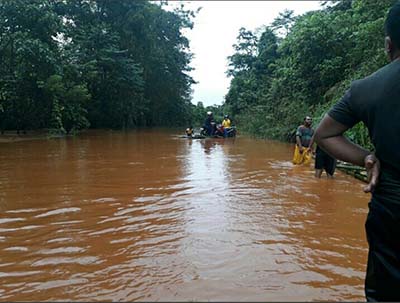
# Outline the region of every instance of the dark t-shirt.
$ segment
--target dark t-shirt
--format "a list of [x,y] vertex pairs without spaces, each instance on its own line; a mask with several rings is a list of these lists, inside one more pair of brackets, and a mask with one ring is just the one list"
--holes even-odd
[[365,124],[368,129],[371,140],[375,148],[375,154],[381,162],[381,173],[378,185],[374,193],[374,196],[393,202],[400,203],[400,60],[396,60],[380,69],[371,75],[361,80],[354,81],[349,89],[341,100],[329,111],[328,115],[338,122],[350,127],[361,121]]
[[296,136],[299,136],[301,141],[301,145],[304,147],[309,147],[310,142],[312,137],[314,133],[314,131],[311,127],[307,127],[303,125],[302,125],[298,127],[296,132]]
[[206,127],[210,127],[212,122],[213,122],[213,117],[209,116],[205,119],[204,124]]

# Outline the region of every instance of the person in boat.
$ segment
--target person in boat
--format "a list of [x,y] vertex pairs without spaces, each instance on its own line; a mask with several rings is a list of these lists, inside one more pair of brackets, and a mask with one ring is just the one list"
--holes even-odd
[[293,159],[293,164],[306,164],[310,163],[311,159],[311,153],[313,152],[312,148],[314,131],[312,127],[312,119],[309,115],[304,118],[303,124],[298,127],[296,133],[296,142],[294,154]]
[[223,118],[222,124],[224,131],[224,137],[227,137],[228,135],[229,130],[230,132],[231,126],[231,120],[229,119],[229,115],[225,114],[227,115],[224,115],[224,120]]
[[215,133],[215,124],[213,116],[213,114],[210,110],[209,112],[208,110],[206,119],[205,119],[203,128],[205,129],[206,133],[206,135],[211,136]]
[[193,131],[194,133],[193,128],[191,125],[186,129],[185,133],[186,132],[187,137],[192,137],[193,135]]
[[215,135],[221,137],[225,137],[225,129],[223,125],[224,124],[218,124],[216,128]]
[[[396,302],[400,301],[400,203],[400,163],[399,159],[400,141],[399,131],[400,126],[400,1],[397,1],[389,11],[385,21],[385,50],[391,62],[365,78],[353,81],[341,100],[330,109],[321,122],[316,131],[315,140],[326,152],[338,159],[366,168],[368,175],[368,183],[364,188],[364,192],[372,194],[365,226],[369,248],[365,282],[365,293],[367,301],[389,301]],[[353,143],[344,136],[345,132],[361,121],[366,125],[374,148],[374,153]]]

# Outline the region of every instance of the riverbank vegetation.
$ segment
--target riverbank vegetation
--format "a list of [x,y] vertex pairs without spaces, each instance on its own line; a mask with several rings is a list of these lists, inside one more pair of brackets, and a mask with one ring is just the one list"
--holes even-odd
[[171,126],[188,121],[193,113],[190,99],[192,79],[188,74],[192,55],[189,50],[189,42],[182,34],[182,30],[194,26],[191,20],[195,13],[181,8],[169,12],[162,8],[165,1],[155,2],[143,1],[72,0],[64,1],[36,0],[1,0],[0,6],[0,131],[11,129],[18,130],[47,129],[63,133],[89,127],[96,128],[128,128],[142,126]]
[[[360,0],[353,1],[325,2],[321,10],[309,12],[300,16],[294,16],[292,11],[287,10],[281,13],[270,26],[265,27],[259,34],[241,28],[238,36],[234,54],[229,57],[230,64],[227,73],[232,77],[229,91],[224,104],[224,110],[234,115],[241,128],[252,134],[262,137],[284,140],[292,140],[296,127],[302,122],[305,115],[313,115],[315,126],[331,106],[338,101],[353,80],[367,76],[388,62],[384,52],[384,20],[389,9],[395,1],[389,0],[378,1]],[[367,148],[372,148],[366,128],[359,124],[347,133],[349,138]]]
[[[145,126],[200,126],[208,110],[212,110],[217,121],[222,120],[223,114],[228,113],[242,130],[260,137],[284,140],[292,140],[294,131],[305,115],[313,115],[315,126],[330,107],[341,97],[352,80],[366,76],[387,63],[383,49],[383,25],[385,16],[393,1],[353,0],[325,3],[320,10],[296,16],[289,10],[283,11],[272,24],[256,32],[240,28],[227,73],[231,78],[231,84],[223,106],[204,106],[200,101],[196,106],[191,103],[191,86],[195,81],[189,76],[191,56],[188,38],[182,34],[183,30],[193,28],[195,13],[181,7],[171,11],[162,9],[166,1],[147,1],[70,0],[66,1],[34,0],[1,0],[0,5],[0,130],[24,130],[47,129],[59,134],[86,128],[110,128],[121,129]],[[352,140],[371,149],[367,131],[361,123],[347,133]]]

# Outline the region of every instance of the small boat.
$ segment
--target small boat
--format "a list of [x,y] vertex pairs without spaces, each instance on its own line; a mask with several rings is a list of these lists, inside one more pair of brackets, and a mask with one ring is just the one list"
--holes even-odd
[[183,135],[179,136],[180,138],[193,139],[203,139],[207,138],[207,136],[197,133],[198,134],[194,134],[190,136],[191,135]]
[[226,133],[222,125],[218,125],[216,128],[215,133],[213,136],[210,136],[206,134],[206,130],[203,128],[200,129],[200,135],[202,135],[208,137],[219,138],[223,138],[236,137],[236,132],[237,134],[236,127],[234,126],[226,129]]
[[180,138],[195,139],[217,138],[225,138],[236,137],[236,132],[237,134],[236,127],[234,126],[228,129],[227,128],[226,136],[224,136],[224,133],[223,128],[217,128],[217,129],[214,135],[211,136],[207,134],[205,129],[204,128],[200,128],[200,132],[193,133],[192,135],[183,135],[179,136]]

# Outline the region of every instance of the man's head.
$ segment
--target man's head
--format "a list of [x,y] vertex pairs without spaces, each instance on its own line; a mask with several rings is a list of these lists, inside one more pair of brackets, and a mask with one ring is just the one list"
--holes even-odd
[[224,119],[228,119],[229,117],[229,115],[225,115],[224,118]]
[[212,112],[210,111],[208,111],[207,114],[208,116],[212,116]]
[[389,57],[391,61],[397,58],[400,54],[400,1],[397,1],[392,7],[389,12],[386,19],[385,24],[385,50]]
[[312,122],[312,118],[310,116],[306,116],[304,119],[304,125],[308,127],[311,126]]

